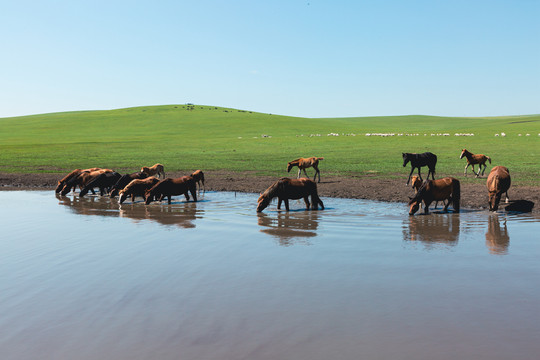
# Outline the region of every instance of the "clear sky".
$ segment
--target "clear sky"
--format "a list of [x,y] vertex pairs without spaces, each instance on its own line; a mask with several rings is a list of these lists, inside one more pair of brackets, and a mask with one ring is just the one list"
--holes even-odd
[[230,107],[276,114],[311,117],[330,117],[415,114],[461,116],[540,114],[540,0],[535,0],[371,1],[317,0],[221,1],[213,0],[181,1],[50,0],[46,1],[0,0],[0,117],[73,110],[111,109],[135,106],[191,103]]

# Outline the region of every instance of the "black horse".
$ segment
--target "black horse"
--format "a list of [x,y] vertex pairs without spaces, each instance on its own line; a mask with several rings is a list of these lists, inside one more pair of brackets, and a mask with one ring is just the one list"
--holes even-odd
[[421,153],[421,154],[411,153],[402,153],[403,161],[403,167],[405,167],[410,160],[412,166],[411,171],[408,178],[407,185],[409,184],[412,174],[415,168],[419,169],[418,170],[418,175],[422,181],[423,180],[420,173],[420,168],[427,165],[429,169],[427,177],[429,179],[430,172],[434,181],[435,168],[437,161],[437,156],[430,152]]
[[100,189],[100,195],[103,196],[107,191],[110,188],[121,178],[120,174],[116,172],[106,173],[101,174],[87,184],[81,191],[79,195],[81,198],[87,194],[91,189],[93,193],[93,189],[96,187]]
[[134,172],[136,173],[126,174],[121,176],[119,180],[115,183],[111,189],[110,194],[110,198],[113,198],[118,195],[119,191],[123,189],[133,180],[138,179],[144,179],[148,177],[147,173],[141,172]]

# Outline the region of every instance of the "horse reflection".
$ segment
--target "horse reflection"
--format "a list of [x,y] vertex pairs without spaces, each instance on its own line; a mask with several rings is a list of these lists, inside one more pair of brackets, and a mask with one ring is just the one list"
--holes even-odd
[[195,221],[197,218],[201,218],[202,211],[197,209],[196,203],[191,202],[170,206],[146,206],[139,204],[129,204],[120,206],[119,213],[119,217],[126,217],[135,220],[135,222],[139,222],[142,220],[150,220],[166,226],[176,226],[182,228],[196,228]]
[[503,226],[501,228],[498,215],[494,214],[490,214],[488,221],[488,229],[485,235],[486,241],[486,245],[488,249],[491,254],[502,255],[507,254],[508,250],[510,237],[509,236],[506,221],[504,218]]
[[259,231],[277,238],[279,245],[284,246],[290,246],[298,243],[302,243],[308,245],[309,241],[303,240],[303,238],[310,238],[318,236],[316,231],[319,223],[319,213],[315,212],[300,212],[290,212],[280,213],[270,216],[263,213],[257,213],[259,226],[264,227]]
[[428,248],[434,247],[439,244],[443,244],[451,246],[457,245],[460,233],[460,218],[458,214],[442,214],[434,216],[420,216],[410,217],[405,221],[408,222],[408,227],[403,230],[404,241],[420,241]]
[[82,198],[76,197],[69,197],[56,195],[60,205],[67,206],[72,212],[82,215],[93,215],[113,217],[123,217],[130,218],[137,222],[144,220],[150,220],[166,226],[176,226],[182,228],[196,228],[195,220],[202,217],[203,211],[198,209],[195,203],[188,203],[174,204],[170,206],[146,206],[141,203],[119,205],[118,200],[105,197],[86,197]]
[[56,194],[56,198],[58,199],[60,205],[67,206],[74,213],[82,215],[93,215],[114,217],[118,217],[118,205],[101,197],[87,197],[81,198],[78,196],[68,197],[70,196],[61,196],[60,194]]

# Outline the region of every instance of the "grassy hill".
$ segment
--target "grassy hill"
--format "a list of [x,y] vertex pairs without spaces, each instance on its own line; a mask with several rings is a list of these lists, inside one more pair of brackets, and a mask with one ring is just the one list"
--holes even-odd
[[[253,170],[257,173],[280,176],[286,175],[286,162],[299,157],[322,156],[326,159],[320,164],[321,172],[345,175],[366,175],[400,177],[407,176],[409,170],[402,168],[401,153],[431,151],[439,157],[437,174],[461,176],[466,162],[458,159],[462,148],[489,155],[493,160],[493,165],[504,165],[510,168],[513,177],[523,183],[537,184],[540,153],[540,115],[503,117],[469,118],[422,116],[367,117],[353,118],[297,118],[203,105],[165,105],[102,111],[88,111],[57,113],[0,119],[0,172],[65,172],[72,169],[97,166],[112,168],[122,172],[138,170],[142,166],[160,162],[170,171],[214,170],[223,169],[238,171]],[[394,136],[365,136],[366,133],[393,133]],[[454,136],[457,134],[474,133],[474,136]],[[331,132],[340,136],[327,136]],[[498,136],[502,131],[507,137]],[[446,133],[451,136],[436,135]]]

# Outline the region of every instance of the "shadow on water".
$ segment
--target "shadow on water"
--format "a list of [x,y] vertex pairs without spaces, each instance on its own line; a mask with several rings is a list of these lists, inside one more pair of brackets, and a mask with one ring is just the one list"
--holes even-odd
[[490,253],[498,255],[504,255],[508,253],[508,250],[510,239],[507,227],[507,219],[505,218],[501,227],[499,216],[496,214],[490,214],[488,218],[488,229],[485,235],[486,245]]
[[454,246],[458,244],[460,232],[460,218],[459,214],[431,214],[433,215],[413,216],[409,216],[405,221],[406,227],[404,227],[403,234],[404,240],[412,242],[416,241],[420,241],[428,247],[438,244],[444,244]]
[[69,207],[74,213],[82,215],[92,215],[128,218],[132,219],[136,222],[147,220],[153,221],[166,226],[176,226],[182,228],[196,228],[195,220],[202,218],[204,211],[197,208],[197,203],[193,202],[182,202],[162,206],[155,204],[147,206],[140,202],[133,204],[125,204],[120,205],[116,199],[112,199],[105,197],[91,196],[83,198],[57,195],[60,204]]
[[[271,235],[278,239],[279,245],[284,246],[294,245],[300,238],[311,238],[317,236],[317,230],[319,223],[320,214],[316,211],[295,211],[293,212],[281,212],[276,215],[278,216],[270,216],[263,213],[258,213],[258,225],[264,228],[260,230],[263,233]],[[305,244],[309,244],[309,242],[302,242]]]

